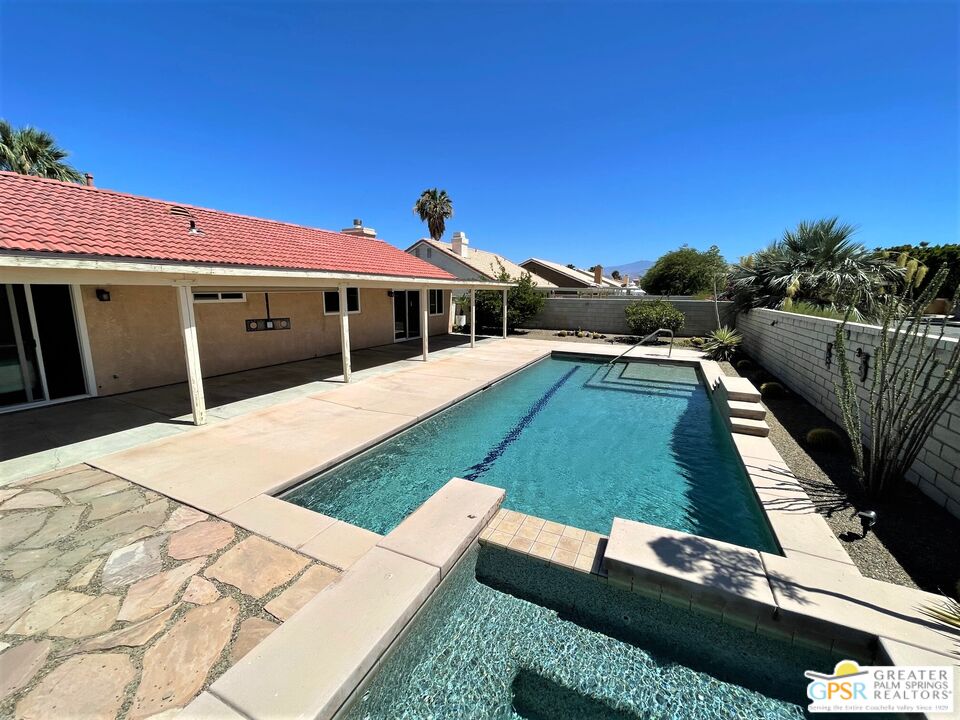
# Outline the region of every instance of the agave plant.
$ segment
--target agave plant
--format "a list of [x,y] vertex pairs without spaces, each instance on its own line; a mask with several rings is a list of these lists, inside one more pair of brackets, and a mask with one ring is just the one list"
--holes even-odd
[[742,336],[734,330],[725,326],[712,332],[706,341],[701,347],[708,355],[712,359],[718,361],[728,361],[733,357],[742,341]]
[[744,258],[735,266],[731,278],[731,288],[739,310],[761,307],[790,310],[796,302],[843,314],[849,307],[853,307],[853,319],[860,321],[881,316],[886,303],[898,293],[908,272],[906,265],[891,259],[888,253],[869,250],[852,239],[856,229],[835,217],[811,222],[801,222],[795,230],[786,230],[780,239],[767,248]]
[[960,601],[945,595],[943,599],[939,604],[931,604],[921,608],[921,613],[943,627],[945,633],[956,637],[957,651],[953,654],[960,659]]

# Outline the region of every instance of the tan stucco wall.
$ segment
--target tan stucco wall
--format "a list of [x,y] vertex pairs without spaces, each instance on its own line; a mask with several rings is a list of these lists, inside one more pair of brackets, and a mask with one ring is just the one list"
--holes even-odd
[[[167,287],[128,286],[103,286],[111,292],[110,302],[97,301],[94,286],[82,286],[82,293],[99,395],[105,395],[184,381],[186,377],[175,290]],[[248,293],[244,303],[195,303],[203,376],[210,376],[337,353],[340,349],[339,316],[324,316],[322,292],[270,294],[271,317],[290,317],[291,330],[246,332],[245,320],[266,317],[263,293]],[[357,349],[391,343],[393,339],[393,301],[383,289],[360,289],[361,313],[349,315],[352,348]],[[450,328],[449,291],[444,291],[446,314],[430,317],[430,335],[445,334]]]
[[183,381],[186,376],[185,363],[179,324],[175,289],[170,287],[128,286],[104,286],[112,294],[109,302],[97,301],[94,286],[81,286],[82,297],[98,393],[104,395]]

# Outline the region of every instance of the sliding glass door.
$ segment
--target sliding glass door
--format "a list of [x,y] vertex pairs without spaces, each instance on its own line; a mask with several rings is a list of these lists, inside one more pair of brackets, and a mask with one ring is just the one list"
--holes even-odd
[[1,284],[0,289],[0,409],[84,395],[87,391],[81,347],[71,287],[67,285],[39,285]]
[[420,303],[420,296],[419,291],[404,291],[393,291],[395,330],[395,341],[401,341],[409,339],[419,338],[421,334]]

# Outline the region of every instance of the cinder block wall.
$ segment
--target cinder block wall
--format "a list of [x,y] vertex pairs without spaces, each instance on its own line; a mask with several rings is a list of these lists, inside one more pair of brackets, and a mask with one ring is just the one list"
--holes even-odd
[[[745,350],[765,368],[837,423],[842,424],[834,387],[840,381],[835,351],[829,368],[826,364],[827,343],[835,343],[836,321],[771,310],[754,310],[737,315],[737,327],[743,336]],[[919,485],[922,491],[953,514],[960,517],[960,400],[954,400],[948,407],[924,445],[908,476],[909,480]],[[881,328],[869,325],[849,324],[850,336],[845,340],[849,362],[860,391],[862,418],[868,414],[867,400]],[[861,348],[870,355],[869,374],[866,383],[859,382],[859,360],[854,353]],[[946,367],[947,359],[958,340],[943,338],[938,351],[942,368]]]
[[[546,298],[543,310],[522,327],[558,330],[574,330],[578,328],[605,333],[627,334],[631,332],[626,323],[625,307],[638,298],[572,298]],[[682,311],[685,317],[685,326],[679,335],[686,336],[706,335],[717,328],[716,315],[713,301],[707,300],[671,299],[668,301]],[[732,324],[732,302],[719,302],[721,324]]]

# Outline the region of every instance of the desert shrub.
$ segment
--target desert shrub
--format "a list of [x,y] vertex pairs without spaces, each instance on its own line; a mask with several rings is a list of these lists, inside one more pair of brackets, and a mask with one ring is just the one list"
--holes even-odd
[[738,361],[735,366],[738,371],[742,372],[752,370],[754,367],[753,363],[748,359],[743,359]]
[[663,300],[659,299],[652,301],[638,301],[627,306],[625,310],[627,323],[633,333],[637,335],[645,336],[661,328],[667,328],[676,333],[683,328],[685,319],[683,313],[673,305]]
[[742,340],[742,336],[734,330],[726,326],[712,332],[705,343],[701,347],[708,355],[712,359],[718,361],[729,361],[736,352]]
[[[545,304],[545,296],[538,291],[530,273],[522,273],[519,278],[512,278],[501,264],[497,279],[501,282],[515,282],[517,285],[508,289],[507,306],[507,328],[512,331],[540,312]],[[503,294],[498,291],[480,291],[476,293],[476,307],[478,324],[482,327],[499,327],[502,321]]]
[[840,434],[829,428],[814,428],[807,432],[805,439],[808,446],[819,449],[827,450],[840,448],[844,446],[844,441]]
[[787,393],[785,388],[780,383],[773,381],[761,383],[760,390],[761,396],[767,398],[773,398],[784,397]]

